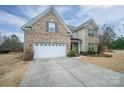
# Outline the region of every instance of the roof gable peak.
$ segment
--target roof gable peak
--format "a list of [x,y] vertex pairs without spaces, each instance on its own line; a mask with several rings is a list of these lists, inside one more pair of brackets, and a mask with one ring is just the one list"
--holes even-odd
[[49,8],[44,11],[34,18],[22,26],[21,29],[23,30],[30,27],[31,25],[44,16],[50,12],[53,12],[55,15],[57,17],[67,30],[68,32],[72,32],[70,30],[66,25],[59,15],[55,8],[53,7],[55,6],[50,6]]

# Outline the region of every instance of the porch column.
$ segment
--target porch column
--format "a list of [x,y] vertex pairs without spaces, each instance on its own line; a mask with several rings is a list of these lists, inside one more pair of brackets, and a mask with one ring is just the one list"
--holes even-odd
[[78,42],[78,54],[80,54],[80,50],[81,46],[80,42]]

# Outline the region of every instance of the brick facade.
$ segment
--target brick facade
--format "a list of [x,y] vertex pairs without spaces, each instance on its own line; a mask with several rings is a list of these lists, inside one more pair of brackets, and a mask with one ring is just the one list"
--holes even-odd
[[[67,48],[67,54],[70,50],[70,46],[71,42],[70,36],[67,35],[67,30],[57,17],[53,12],[50,12],[44,16],[38,20],[38,21],[33,24],[32,23],[31,29],[26,29],[24,32],[24,59],[28,59],[25,57],[29,57],[26,55],[32,55],[33,53],[33,48],[32,44],[35,42],[46,43],[44,42],[49,43],[62,43],[68,45],[66,46]],[[50,21],[55,22],[56,26],[56,31],[55,33],[51,32],[47,32],[47,25],[46,27],[47,22],[49,22]]]

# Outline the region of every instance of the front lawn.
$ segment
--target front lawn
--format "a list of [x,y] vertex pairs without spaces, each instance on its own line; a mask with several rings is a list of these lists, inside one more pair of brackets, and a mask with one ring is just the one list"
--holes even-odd
[[0,86],[7,87],[7,86],[10,87],[16,87],[20,86],[20,84],[25,73],[27,69],[27,68],[31,62],[29,61],[23,61],[22,58],[22,53],[9,53],[7,54],[0,54]]
[[123,73],[124,73],[124,50],[119,50],[121,51],[118,50],[117,52],[117,50],[113,52],[108,52],[105,54],[112,55],[112,57],[98,57],[97,55],[95,56],[96,55],[92,56],[82,56],[78,57],[82,60],[81,61],[90,63],[103,67],[116,71]]

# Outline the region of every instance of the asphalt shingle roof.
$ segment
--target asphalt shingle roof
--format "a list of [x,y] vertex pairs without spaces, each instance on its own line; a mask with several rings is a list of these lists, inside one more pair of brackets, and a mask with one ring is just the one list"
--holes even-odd
[[88,25],[90,25],[88,24],[95,21],[92,19],[91,19],[82,24],[76,27],[71,25],[67,25],[69,29],[73,32],[77,31],[78,30],[87,26]]

